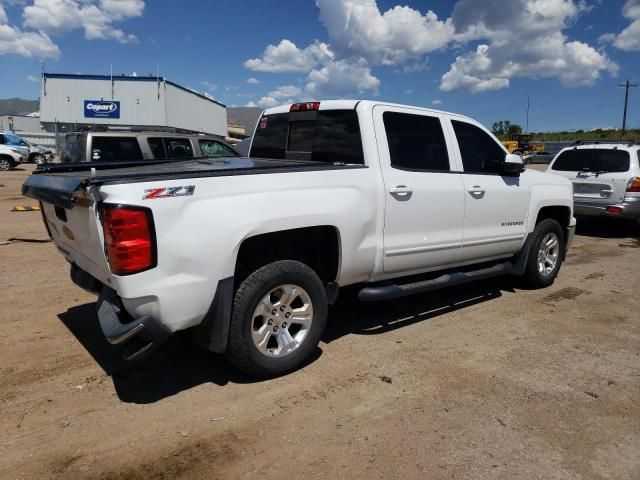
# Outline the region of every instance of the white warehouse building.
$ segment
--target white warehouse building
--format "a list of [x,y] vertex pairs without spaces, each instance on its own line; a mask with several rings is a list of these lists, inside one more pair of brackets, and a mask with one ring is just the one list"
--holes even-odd
[[40,102],[40,121],[46,131],[60,133],[77,130],[81,128],[113,128],[176,129],[225,137],[227,133],[227,119],[226,106],[212,99],[160,77],[57,74],[44,72],[42,79]]

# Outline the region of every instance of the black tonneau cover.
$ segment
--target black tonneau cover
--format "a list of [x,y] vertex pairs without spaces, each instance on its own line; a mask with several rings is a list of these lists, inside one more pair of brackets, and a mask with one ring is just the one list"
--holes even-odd
[[358,168],[366,168],[362,165],[350,165],[291,160],[262,159],[242,157],[218,157],[212,158],[175,161],[156,161],[138,162],[134,165],[119,163],[82,163],[47,165],[34,171],[23,184],[22,189],[23,195],[65,208],[72,208],[78,198],[77,191],[90,185],[128,183],[173,179],[270,173],[277,173]]

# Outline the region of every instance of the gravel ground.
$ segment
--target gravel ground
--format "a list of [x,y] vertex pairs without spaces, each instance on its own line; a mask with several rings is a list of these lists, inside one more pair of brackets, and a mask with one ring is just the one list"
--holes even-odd
[[[640,479],[640,258],[640,233],[637,228],[606,222],[581,222],[575,242],[554,286],[538,291],[521,290],[514,278],[501,278],[392,302],[363,305],[348,291],[330,313],[329,326],[315,358],[306,368],[279,379],[256,382],[238,372],[220,356],[197,349],[188,333],[176,336],[156,354],[141,363],[127,366],[100,335],[92,296],[75,287],[68,278],[68,267],[51,242],[17,242],[0,245],[0,339],[0,479],[260,478],[515,479]],[[20,196],[20,185],[32,167],[0,173],[0,243],[10,237],[47,240],[39,212],[10,213],[11,206],[34,203]]]

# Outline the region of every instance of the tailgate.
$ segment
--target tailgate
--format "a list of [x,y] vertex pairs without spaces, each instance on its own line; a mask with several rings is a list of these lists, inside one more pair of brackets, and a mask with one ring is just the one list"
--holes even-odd
[[590,173],[580,173],[577,177],[572,179],[574,190],[574,199],[578,201],[582,200],[586,201],[607,203],[608,204],[622,202],[624,198],[627,184],[627,177],[616,174],[607,173],[598,175]]
[[105,257],[103,248],[102,229],[96,214],[96,202],[94,198],[84,187],[85,179],[80,176],[68,176],[40,174],[30,176],[23,185],[23,195],[39,200],[42,204],[42,212],[53,240],[58,248],[68,261],[77,265],[104,283],[107,283],[110,273]]

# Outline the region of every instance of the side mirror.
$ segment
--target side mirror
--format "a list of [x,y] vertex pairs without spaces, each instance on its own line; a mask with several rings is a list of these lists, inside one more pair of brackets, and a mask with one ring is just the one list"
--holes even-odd
[[518,155],[514,154],[507,154],[502,165],[502,173],[506,175],[515,176],[519,176],[525,169],[522,157]]

